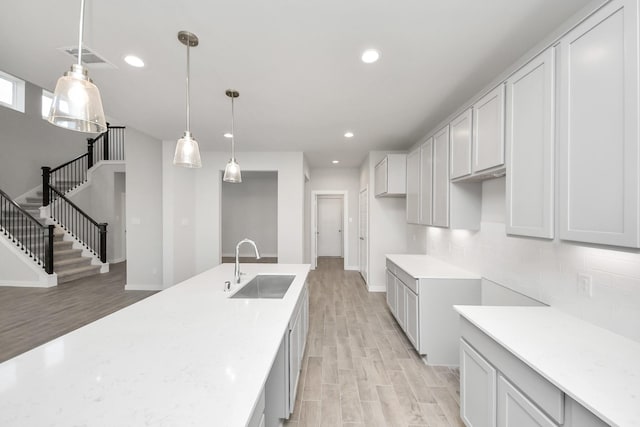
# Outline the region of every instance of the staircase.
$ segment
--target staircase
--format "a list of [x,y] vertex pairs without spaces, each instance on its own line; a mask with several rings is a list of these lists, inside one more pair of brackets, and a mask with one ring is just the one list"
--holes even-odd
[[[73,240],[64,240],[65,232],[61,227],[56,226],[54,232],[54,252],[53,261],[54,271],[57,275],[59,284],[65,283],[74,280],[99,274],[101,266],[91,264],[93,257],[82,255],[82,249],[73,249]],[[42,203],[42,191],[38,191],[37,197],[27,197],[25,203],[18,203],[21,207],[35,218],[39,220],[41,224],[45,225],[46,220],[40,218],[40,210]],[[64,186],[68,191],[76,187],[78,183],[70,183]]]
[[[28,197],[21,203],[17,203],[0,189],[0,233],[15,244],[28,257],[32,259],[49,274],[56,272],[58,284],[64,283],[98,274],[107,262],[107,224],[99,224],[66,197],[67,193],[87,181],[87,172],[97,163],[104,160],[124,160],[124,126],[108,126],[108,131],[95,138],[88,138],[88,148],[86,153],[56,168],[42,167],[43,181],[42,190]],[[41,210],[43,206],[47,208],[48,218],[41,218]],[[97,259],[102,263],[93,264]]]

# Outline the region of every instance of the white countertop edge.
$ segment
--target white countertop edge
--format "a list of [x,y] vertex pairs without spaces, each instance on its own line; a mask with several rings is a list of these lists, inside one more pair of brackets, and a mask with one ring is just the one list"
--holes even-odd
[[[545,379],[597,416],[609,425],[624,425],[599,409],[598,406],[586,400],[574,391],[570,389],[527,359],[516,351],[508,344],[498,338],[489,330],[479,323],[474,320],[472,314],[466,312],[467,308],[473,308],[479,306],[470,306],[454,305],[453,307],[459,314],[508,351]],[[568,317],[573,317],[568,314],[548,306],[528,306],[526,307],[517,307],[529,310],[542,310],[552,312],[556,315],[560,315]],[[586,327],[602,329],[578,318],[574,318],[576,322],[584,322]],[[613,335],[617,335],[612,332],[604,330]],[[484,308],[490,308],[490,306],[481,306]],[[499,309],[505,307],[495,307]]]
[[481,275],[464,269],[432,256],[421,254],[386,254],[385,257],[415,279],[427,279],[431,278],[440,279],[466,279],[481,280]]

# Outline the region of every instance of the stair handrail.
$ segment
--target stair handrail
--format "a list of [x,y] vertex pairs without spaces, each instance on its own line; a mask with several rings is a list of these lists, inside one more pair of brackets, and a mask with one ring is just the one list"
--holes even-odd
[[62,228],[66,230],[88,249],[98,256],[101,262],[105,263],[107,260],[107,223],[100,223],[95,220],[70,200],[60,190],[49,184],[49,189],[51,193],[49,207],[50,211],[50,215]]
[[[48,186],[54,182],[63,181],[74,184],[68,188],[64,189],[64,193],[68,192],[79,185],[87,181],[87,172],[98,162],[104,160],[124,160],[124,126],[112,126],[107,122],[107,130],[94,138],[87,138],[87,152],[65,163],[54,168],[48,167],[42,167],[43,189],[43,198],[42,202],[43,206],[47,206],[50,201],[48,198],[49,193],[47,190]],[[61,190],[60,185],[57,189]]]
[[[19,246],[33,258],[38,264],[42,266],[47,274],[52,274],[54,265],[53,257],[54,249],[54,225],[43,225],[35,218],[18,204],[6,193],[0,188],[0,223],[5,235],[10,236],[11,240]],[[27,225],[23,220],[10,220],[7,214],[8,208],[12,209],[20,213],[20,217],[26,219],[34,229],[40,231],[40,235],[30,235],[22,239],[18,238],[15,228]],[[42,241],[42,245],[36,244]]]

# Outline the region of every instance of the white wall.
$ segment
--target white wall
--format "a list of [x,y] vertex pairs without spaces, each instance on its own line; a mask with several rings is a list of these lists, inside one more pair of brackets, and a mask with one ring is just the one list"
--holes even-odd
[[[278,179],[277,172],[264,172],[242,171],[242,184],[222,182],[222,256],[235,256],[236,244],[245,237],[254,240],[262,257],[277,257],[277,195]],[[254,249],[248,245],[242,245],[240,249],[240,256],[255,257]]]
[[50,287],[55,286],[57,282],[54,274],[50,276],[45,273],[44,269],[29,258],[1,233],[0,234],[0,286]]
[[124,162],[116,161],[112,162],[100,162],[88,173],[88,182],[68,194],[69,199],[98,223],[107,223],[107,263],[123,261],[121,252],[122,240],[122,229],[124,225],[120,219],[120,193],[125,191],[123,177],[117,178],[118,175],[124,176],[125,166]]
[[[310,169],[310,191],[347,191],[345,206],[348,208],[347,231],[345,234],[348,244],[348,252],[345,256],[344,264],[345,269],[358,270],[359,216],[358,217],[359,176],[359,169],[335,168]],[[311,227],[310,222],[305,232],[310,237],[309,244],[312,244]],[[311,197],[305,202],[309,204],[308,209],[311,209]]]
[[[505,178],[483,182],[482,221],[480,231],[474,232],[426,227],[422,233],[426,235],[428,254],[479,273],[486,278],[521,293],[632,339],[640,342],[640,253],[611,247],[597,247],[557,240],[538,239],[507,236],[505,230]],[[593,298],[577,294],[577,273],[589,274],[593,280]]]
[[366,166],[361,167],[360,174],[360,181],[361,189],[364,182],[368,185],[369,203],[369,257],[368,290],[373,291],[386,291],[386,278],[385,274],[386,264],[386,254],[393,253],[406,253],[407,249],[406,198],[376,198],[374,188],[375,175],[373,172],[377,163],[381,161],[388,152],[376,152],[370,152],[365,162]]
[[[201,151],[203,167],[195,170],[174,167],[172,162],[176,141],[163,141],[163,193],[164,283],[166,287],[220,264],[222,254],[221,223],[221,192],[222,172],[228,160],[228,152],[213,152]],[[304,189],[303,166],[303,154],[299,152],[237,152],[236,156],[242,169],[250,171],[276,171],[278,175],[278,220],[277,225],[278,259],[280,263],[301,263],[303,259]]]
[[60,128],[50,124],[41,117],[41,99],[42,89],[27,82],[25,86],[25,113],[20,112],[0,106],[0,145],[2,152],[0,159],[0,187],[13,199],[42,184],[41,171],[42,166],[56,167],[86,152],[87,148],[86,138],[92,135],[75,132]]
[[126,245],[127,267],[126,289],[162,289],[163,279],[163,220],[162,203],[163,199],[162,182],[162,142],[127,126],[125,133],[126,185]]

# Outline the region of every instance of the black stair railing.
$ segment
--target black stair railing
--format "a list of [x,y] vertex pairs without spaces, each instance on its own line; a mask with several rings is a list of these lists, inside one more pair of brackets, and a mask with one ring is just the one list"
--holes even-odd
[[48,192],[46,189],[48,185],[53,185],[65,194],[83,183],[87,181],[87,171],[97,163],[104,160],[124,160],[124,137],[125,127],[121,126],[112,126],[108,125],[107,131],[94,138],[87,138],[87,152],[55,168],[43,167],[43,206],[49,205],[49,200],[46,199]]
[[89,250],[99,257],[100,261],[104,263],[107,259],[107,223],[99,223],[89,216],[63,194],[64,193],[51,185],[48,188],[49,210],[49,214],[57,223],[85,246]]
[[54,248],[54,225],[43,225],[36,219],[22,208],[4,192],[0,189],[0,222],[1,232],[44,269],[46,273],[52,274],[54,270],[53,250]]

